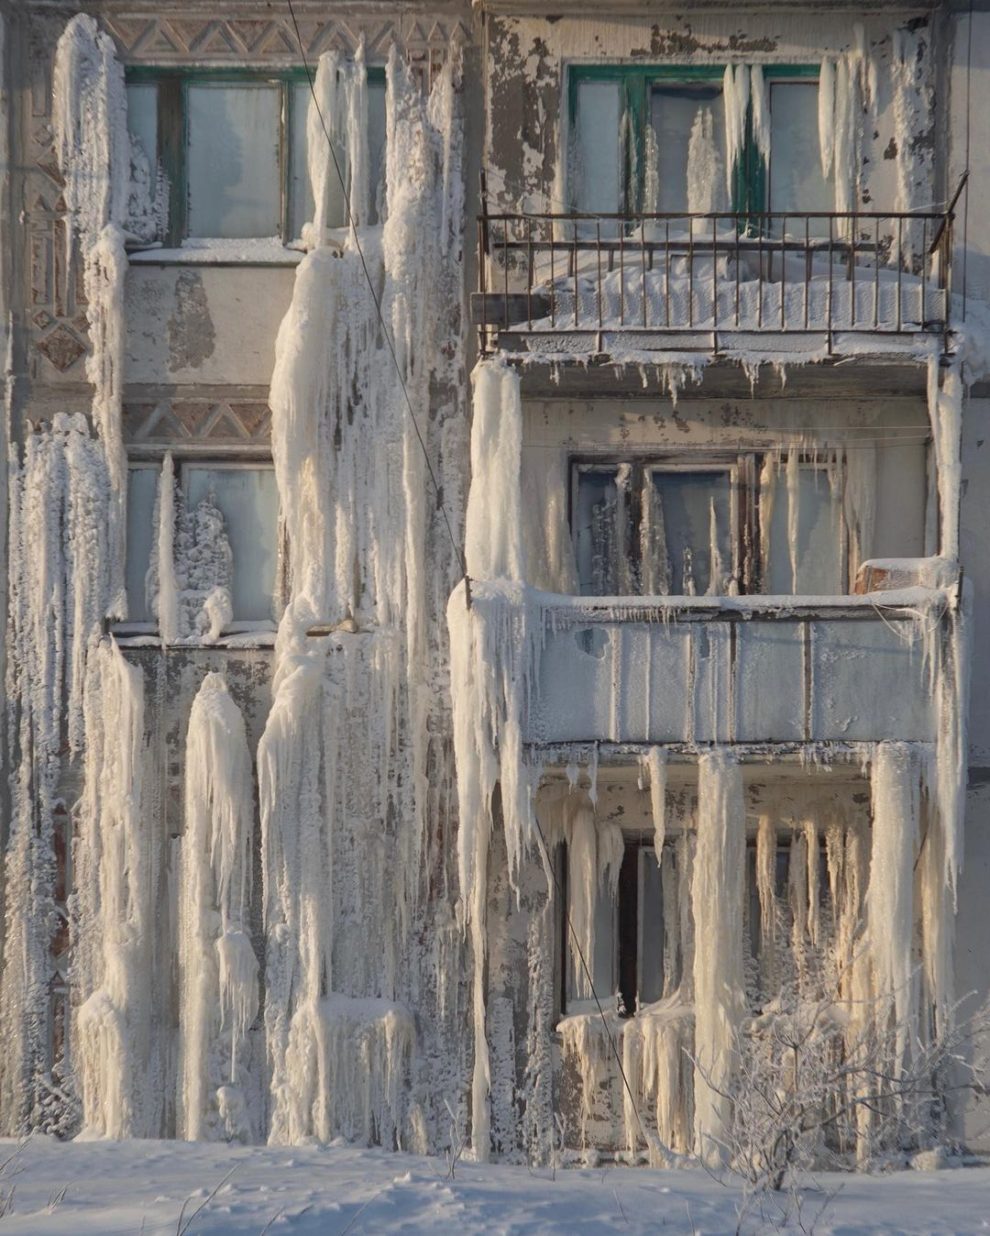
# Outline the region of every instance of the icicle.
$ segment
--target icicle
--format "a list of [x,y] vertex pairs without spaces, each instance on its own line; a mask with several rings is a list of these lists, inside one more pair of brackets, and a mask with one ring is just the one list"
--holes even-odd
[[874,975],[875,994],[882,1004],[890,1035],[890,1065],[896,1077],[906,1063],[914,1018],[916,995],[912,971],[914,867],[919,837],[920,771],[914,749],[907,743],[884,742],[876,744],[871,783],[872,807],[872,843],[867,908],[869,953]]
[[181,1133],[187,1140],[251,1138],[244,1092],[248,1032],[258,1010],[258,964],[251,944],[249,918],[254,810],[251,762],[243,719],[221,675],[212,672],[205,677],[192,705],[186,742],[185,785],[185,826],[181,846],[181,881],[183,894],[179,902],[179,1008],[180,1082],[178,1100]]
[[671,574],[662,498],[659,486],[651,484],[647,486],[643,502],[640,541],[641,585],[643,594],[649,596],[668,596],[671,588]]
[[788,513],[787,524],[789,557],[791,572],[791,594],[798,594],[798,576],[800,560],[800,468],[799,452],[795,445],[788,452],[785,470],[787,491]]
[[729,1120],[729,1100],[723,1096],[731,1076],[734,1031],[742,1012],[743,972],[741,933],[745,847],[745,813],[741,770],[728,750],[716,749],[700,756],[699,768],[697,851],[695,858],[691,897],[695,930],[694,980],[695,1024],[695,1150],[709,1162],[721,1160],[720,1140]]
[[836,61],[827,57],[822,60],[820,68],[818,94],[818,129],[822,175],[827,180],[832,172],[835,154],[836,92]]
[[742,157],[746,139],[750,98],[750,75],[748,65],[726,65],[723,83],[723,96],[725,111],[726,149],[726,190],[728,199],[732,200],[735,171]]
[[725,568],[722,555],[718,519],[715,501],[713,497],[710,501],[709,522],[709,549],[710,567],[709,582],[706,595],[722,595],[725,589]]
[[148,1136],[157,1132],[155,1085],[149,1054],[151,1026],[151,948],[155,924],[152,834],[143,808],[144,700],[141,670],[127,664],[115,643],[105,639],[93,654],[87,671],[86,708],[87,756],[77,844],[74,848],[76,897],[73,919],[73,974],[80,1001],[75,1015],[76,1069],[81,1097],[84,1130],[88,1135],[118,1138]]
[[770,112],[768,94],[762,68],[759,64],[752,66],[750,71],[752,108],[752,127],[753,139],[760,154],[765,163],[769,163],[771,134],[770,125]]
[[500,359],[479,361],[473,374],[474,414],[471,443],[472,482],[468,500],[465,529],[465,550],[468,573],[472,579],[506,578],[516,580],[522,578],[522,523],[520,489],[521,406],[518,374]]
[[759,819],[756,841],[756,879],[760,908],[760,928],[761,958],[765,978],[769,978],[774,972],[777,912],[776,893],[777,830],[773,817],[765,813]]
[[690,213],[709,213],[718,209],[721,204],[721,192],[722,169],[714,134],[714,119],[710,107],[698,108],[695,115],[689,139],[687,165],[687,208]]
[[175,572],[175,482],[172,456],[169,451],[164,457],[159,481],[157,518],[158,524],[156,543],[157,573],[157,592],[156,605],[160,636],[164,645],[174,644],[179,634],[179,610],[178,587]]
[[653,840],[655,856],[658,866],[662,866],[663,849],[666,835],[666,786],[667,780],[666,753],[664,748],[654,746],[648,750],[645,758],[649,773],[649,784],[651,813],[653,825]]

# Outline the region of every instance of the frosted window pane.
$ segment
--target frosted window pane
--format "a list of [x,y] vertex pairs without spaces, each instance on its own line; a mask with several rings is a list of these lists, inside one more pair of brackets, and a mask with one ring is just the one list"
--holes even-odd
[[185,466],[182,473],[183,488],[188,508],[192,509],[205,498],[210,497],[223,514],[233,561],[233,616],[235,621],[254,621],[272,618],[277,563],[278,498],[274,470],[270,468],[233,468]]
[[152,621],[153,617],[146,602],[145,581],[155,541],[154,512],[160,469],[154,466],[130,468],[128,474],[126,560],[125,572],[129,619],[136,621]]
[[306,82],[293,85],[292,89],[290,123],[290,199],[291,205],[290,228],[293,240],[299,238],[304,224],[314,218],[314,203],[310,184],[307,161],[307,118],[311,95],[310,85]]
[[371,197],[371,213],[369,217],[371,222],[379,222],[384,208],[384,195],[386,180],[386,87],[384,82],[369,83],[367,89],[368,111],[369,180]]
[[830,185],[822,175],[818,123],[818,82],[772,83],[770,89],[771,121],[770,210],[777,211],[827,212],[834,208],[834,198]]
[[704,595],[712,588],[711,535],[713,509],[716,528],[716,543],[722,562],[722,576],[712,591],[721,594],[734,570],[731,527],[730,476],[723,472],[656,472],[651,473],[651,479],[662,510],[668,560],[671,595]]
[[279,158],[280,92],[276,86],[204,86],[187,87],[188,235],[196,237],[271,237],[280,232],[280,175]]
[[[638,996],[640,1005],[651,1003],[661,998],[664,990],[664,936],[661,873],[652,847],[640,847],[638,854],[639,886]],[[670,855],[665,852],[663,862],[670,862]]]
[[664,86],[652,89],[650,117],[657,145],[657,209],[661,212],[707,212],[726,208],[725,173],[725,120],[721,86]]
[[587,82],[578,83],[577,97],[575,157],[577,181],[575,204],[579,211],[594,213],[617,213],[622,207],[621,152],[620,134],[621,120],[620,83],[616,82]]
[[126,86],[128,117],[128,131],[132,140],[138,142],[153,169],[157,164],[157,119],[158,87],[153,84],[135,84]]
[[622,551],[619,532],[618,492],[615,469],[582,469],[578,474],[577,493],[573,518],[573,528],[580,592],[586,595],[614,595],[618,593],[618,558]]
[[789,547],[789,502],[785,469],[781,468],[774,483],[774,495],[769,547],[769,560],[764,569],[764,591],[773,594],[840,595],[847,591],[843,561],[844,529],[840,503],[833,493],[825,469],[809,466],[798,469],[797,581],[793,581]]

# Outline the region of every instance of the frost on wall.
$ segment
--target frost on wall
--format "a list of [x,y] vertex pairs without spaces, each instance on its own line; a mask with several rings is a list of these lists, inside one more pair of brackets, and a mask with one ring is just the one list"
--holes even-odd
[[32,1084],[46,1072],[50,980],[52,976],[51,944],[56,934],[56,809],[63,806],[59,791],[64,751],[77,758],[85,746],[87,659],[100,636],[111,569],[104,536],[112,496],[104,452],[90,436],[85,418],[59,414],[47,428],[27,437],[22,463],[11,471],[9,557],[10,564],[7,681],[8,734],[14,753],[6,872],[4,969],[0,995],[0,1020],[5,1046],[0,1069],[0,1107],[8,1132],[46,1125],[44,1097]]
[[71,223],[66,229],[68,263],[76,250],[82,263],[90,344],[86,373],[93,386],[92,418],[104,448],[111,488],[108,525],[110,577],[108,612],[113,617],[126,617],[123,575],[127,465],[122,436],[121,402],[123,382],[123,293],[127,260],[124,244],[130,192],[130,152],[123,67],[117,62],[112,38],[101,32],[93,18],[80,13],[68,23],[57,46],[53,80],[53,119],[57,160],[65,181],[63,193]]
[[[114,55],[113,43],[87,15],[70,20],[57,45],[53,83],[55,149],[65,184],[67,265],[77,253],[82,264],[90,343],[86,374],[93,386],[91,421],[60,414],[28,438],[10,479],[10,599],[7,696],[14,772],[8,849],[4,968],[0,992],[0,1020],[7,1047],[0,1076],[0,1107],[7,1132],[43,1127],[63,1131],[77,1121],[96,1134],[122,1136],[151,1132],[160,1128],[162,1104],[150,1058],[149,939],[153,887],[141,825],[143,713],[139,676],[102,637],[104,618],[124,615],[123,550],[126,461],[121,438],[124,236],[130,190],[130,159],[123,72]],[[70,1028],[54,1008],[68,913],[74,1002]],[[72,870],[74,891],[67,909],[55,903]],[[76,774],[84,784],[71,818]],[[73,1063],[65,1053],[65,1035],[76,1044]]]
[[[432,830],[449,821],[440,669],[445,653],[430,637],[451,581],[452,557],[396,365],[441,479],[458,466],[463,412],[451,389],[459,374],[460,251],[462,226],[461,127],[455,63],[447,64],[426,101],[394,53],[387,72],[387,211],[382,231],[351,230],[341,251],[318,245],[298,268],[294,298],[279,333],[271,392],[273,452],[292,565],[292,593],[278,632],[273,707],[258,751],[266,952],[265,1026],[271,1082],[271,1140],[278,1142],[343,1134],[388,1145],[425,1149],[449,1123],[440,1098],[462,1064],[457,1040],[462,945],[449,905],[456,880]],[[331,57],[321,62],[316,89],[324,107],[361,113],[363,76]],[[347,126],[329,118],[330,133],[347,130],[351,171],[366,165],[362,123]],[[317,211],[332,171],[318,162],[313,172]],[[375,296],[395,347],[395,363],[382,336]],[[319,639],[306,635],[314,624],[333,633]],[[442,392],[431,412],[431,387]]]

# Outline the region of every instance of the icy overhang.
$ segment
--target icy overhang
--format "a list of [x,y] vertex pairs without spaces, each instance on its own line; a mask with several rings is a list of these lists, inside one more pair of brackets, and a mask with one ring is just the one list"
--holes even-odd
[[540,746],[567,743],[659,744],[869,742],[883,740],[930,742],[936,737],[936,709],[933,702],[931,644],[952,606],[953,591],[918,587],[839,598],[774,596],[630,599],[562,596],[479,583],[473,585],[473,607],[481,622],[504,628],[506,606],[516,613],[530,650],[528,706],[523,719],[523,742]]

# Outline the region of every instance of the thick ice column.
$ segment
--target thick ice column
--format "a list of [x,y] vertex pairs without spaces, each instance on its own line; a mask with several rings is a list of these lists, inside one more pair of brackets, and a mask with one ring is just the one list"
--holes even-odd
[[722,1153],[719,1142],[729,1120],[730,1106],[725,1094],[732,1077],[734,1040],[743,1006],[742,910],[745,861],[745,808],[741,771],[730,751],[716,749],[700,757],[697,826],[697,841],[692,888],[692,901],[695,931],[694,976],[695,1020],[695,1150],[708,1161],[719,1161]]
[[207,674],[192,705],[186,742],[185,821],[181,847],[179,917],[180,1034],[179,1130],[188,1140],[249,1138],[250,1130],[243,1084],[248,1065],[248,1032],[258,1010],[257,962],[250,939],[249,918],[254,824],[254,810],[251,762],[243,718],[220,673]]
[[86,702],[87,763],[75,856],[76,903],[73,921],[73,979],[81,1000],[75,1016],[75,1068],[81,1097],[83,1128],[88,1134],[116,1138],[154,1135],[161,1132],[157,1117],[159,1104],[150,1067],[152,937],[155,924],[153,832],[149,828],[143,800],[144,702],[142,671],[128,664],[115,643],[107,639],[91,656],[87,679]]
[[872,840],[869,883],[866,902],[869,951],[881,1031],[890,1034],[891,1065],[896,1075],[906,1062],[916,1011],[916,987],[913,967],[914,891],[914,870],[918,843],[921,794],[921,772],[916,749],[907,743],[885,742],[876,745],[871,778],[872,816]]
[[94,388],[91,414],[104,448],[111,484],[111,499],[106,534],[109,539],[111,575],[107,609],[115,618],[127,615],[124,588],[124,537],[127,473],[121,421],[124,340],[123,299],[127,258],[124,246],[130,183],[130,144],[127,129],[127,109],[123,67],[116,59],[113,38],[100,31],[94,18],[80,13],[67,24],[57,46],[53,77],[53,123],[57,159],[65,181],[64,195],[72,226],[67,227],[67,260],[72,258],[74,233],[79,238],[91,349],[86,363],[87,375]]

